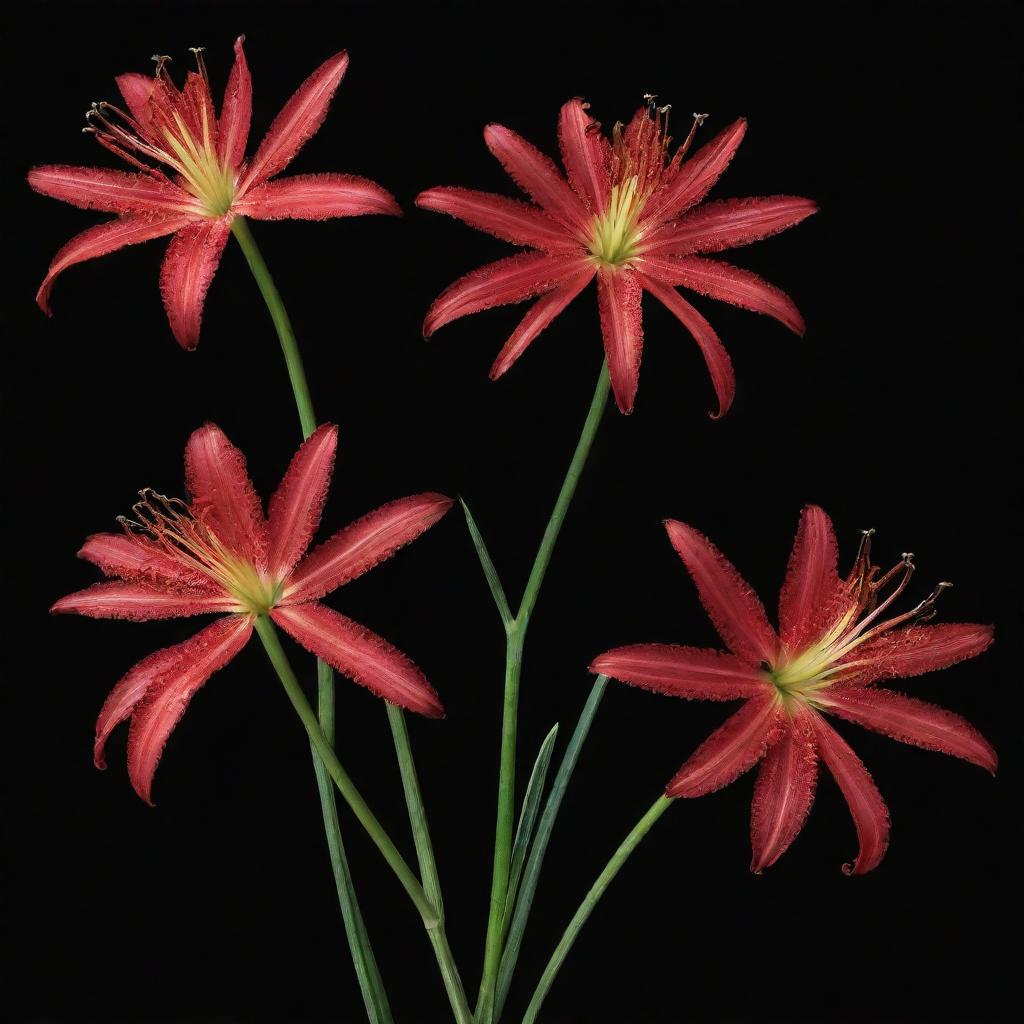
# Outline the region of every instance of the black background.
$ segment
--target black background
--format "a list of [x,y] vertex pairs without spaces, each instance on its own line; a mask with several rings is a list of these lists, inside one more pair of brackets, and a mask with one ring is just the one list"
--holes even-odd
[[[710,115],[703,139],[743,113],[751,130],[715,196],[786,193],[815,197],[823,212],[797,229],[734,255],[794,295],[809,325],[801,341],[770,320],[697,298],[731,351],[738,377],[737,404],[721,423],[705,416],[713,395],[695,345],[667,311],[647,301],[645,354],[635,415],[607,414],[540,599],[527,647],[521,726],[523,770],[553,721],[568,735],[588,688],[587,660],[613,644],[649,640],[718,645],[659,521],[679,517],[710,533],[773,608],[799,509],[814,500],[831,512],[851,558],[858,528],[874,525],[881,559],[917,552],[916,593],[951,578],[941,620],[996,621],[999,641],[984,657],[904,687],[968,716],[1001,750],[1001,776],[841,724],[875,776],[893,812],[893,844],[880,870],[860,880],[839,873],[856,840],[835,784],[824,778],[806,831],[763,878],[747,873],[750,776],[718,794],[674,807],[637,852],[584,930],[547,1003],[547,1022],[996,1020],[1016,969],[1011,906],[1020,859],[1013,785],[1019,754],[1015,480],[1016,310],[1013,110],[1018,29],[1010,4],[648,4],[421,6],[416,14],[380,4],[24,4],[8,27],[6,250],[6,545],[6,805],[8,1003],[22,1021],[358,1021],[362,1010],[335,903],[306,741],[256,644],[199,694],[168,745],[150,810],[129,789],[119,730],[103,776],[90,765],[92,722],[107,690],[135,660],[196,630],[194,621],[136,624],[47,617],[50,602],[98,575],[74,554],[86,534],[111,528],[142,485],[181,492],[181,450],[191,429],[214,418],[247,453],[257,486],[268,495],[298,441],[298,426],[272,325],[233,242],[210,291],[199,350],[185,355],[172,341],[156,288],[163,243],[152,243],[70,270],[56,286],[52,321],[31,300],[53,252],[98,217],[29,193],[22,176],[32,163],[116,164],[79,130],[87,103],[114,95],[113,75],[168,52],[180,75],[188,46],[202,44],[219,94],[235,34],[245,32],[256,93],[252,145],[308,71],[341,47],[353,60],[325,124],[290,169],[362,173],[394,191],[408,216],[253,225],[297,326],[320,416],[341,424],[339,459],[322,535],[397,495],[436,488],[469,500],[512,594],[519,592],[583,419],[601,357],[595,301],[579,299],[498,384],[485,371],[523,310],[509,307],[457,322],[425,345],[419,329],[428,302],[458,274],[510,251],[505,244],[411,205],[421,188],[448,183],[514,194],[480,137],[485,122],[501,121],[553,154],[558,105],[582,93],[605,124],[629,117],[643,92]],[[416,544],[330,600],[413,655],[443,695],[448,719],[411,725],[446,893],[451,943],[474,992],[487,906],[503,651],[502,634],[461,519],[454,513]],[[562,927],[607,856],[684,758],[728,713],[722,706],[670,700],[611,684],[555,831],[508,1016],[515,1020]],[[352,867],[398,1022],[445,1020],[446,1001],[417,918],[374,850],[345,814]],[[345,764],[411,856],[386,717],[373,697],[341,680],[339,744]]]

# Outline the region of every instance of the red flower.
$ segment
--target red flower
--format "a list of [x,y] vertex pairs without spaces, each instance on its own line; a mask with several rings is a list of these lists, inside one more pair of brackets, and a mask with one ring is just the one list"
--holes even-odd
[[824,719],[827,712],[901,741],[960,757],[995,773],[997,753],[967,720],[938,707],[873,685],[882,679],[914,676],[979,655],[992,641],[992,627],[974,624],[922,625],[931,616],[943,583],[913,609],[888,619],[883,616],[906,586],[914,570],[911,554],[882,576],[870,560],[870,533],[865,533],[853,570],[845,581],[837,576],[837,545],[831,521],[819,507],[809,506],[803,512],[779,601],[779,635],[769,624],[762,604],[737,571],[705,537],[682,522],[666,521],[669,537],[696,584],[703,604],[730,652],[649,643],[614,649],[596,659],[591,669],[652,690],[689,699],[722,700],[745,699],[744,705],[700,746],[666,787],[669,797],[696,797],[722,788],[761,761],[752,804],[752,871],[759,872],[776,861],[800,832],[813,800],[819,756],[835,777],[853,816],[860,847],[857,859],[843,871],[860,875],[874,868],[884,856],[890,830],[887,808],[864,764]]
[[512,243],[536,250],[484,266],[455,282],[433,303],[424,323],[426,337],[455,318],[540,295],[504,346],[489,372],[493,380],[505,373],[537,336],[597,275],[599,311],[613,390],[621,412],[633,411],[642,346],[641,298],[645,290],[665,304],[692,334],[706,360],[722,416],[733,400],[735,385],[731,361],[719,338],[703,316],[674,289],[677,285],[775,318],[801,335],[804,323],[791,298],[747,270],[700,255],[746,244],[797,224],[817,209],[811,200],[784,196],[722,200],[697,207],[730,162],[746,130],[741,118],[683,163],[701,115],[683,144],[670,158],[666,108],[642,107],[626,128],[616,123],[609,143],[579,98],[562,106],[558,134],[567,181],[552,161],[511,130],[495,124],[485,127],[485,143],[515,182],[537,205],[531,205],[497,195],[458,188],[433,188],[419,195],[416,205],[449,214]]
[[94,104],[87,114],[88,128],[102,145],[130,163],[138,173],[55,165],[32,168],[27,179],[34,190],[80,207],[116,213],[118,217],[80,233],[58,252],[37,294],[38,305],[49,314],[49,295],[56,277],[68,267],[129,245],[174,234],[162,266],[160,288],[174,335],[183,348],[191,349],[197,344],[205,294],[217,268],[235,214],[258,219],[321,219],[370,213],[400,213],[393,196],[371,181],[344,174],[306,174],[271,182],[321,126],[334,93],[348,66],[347,52],[336,53],[309,76],[277,116],[250,162],[244,160],[250,125],[252,87],[240,36],[235,45],[235,63],[228,81],[219,118],[215,113],[201,50],[195,50],[199,71],[189,73],[180,92],[165,72],[166,57],[158,57],[155,77],[130,72],[115,79],[127,110],[105,103]]
[[390,643],[317,600],[370,569],[437,522],[452,504],[443,494],[427,493],[396,500],[364,516],[303,556],[318,525],[333,469],[338,430],[322,425],[298,450],[270,503],[267,518],[246,471],[245,458],[216,425],[208,424],[192,434],[184,455],[190,504],[145,489],[134,509],[136,520],[121,519],[124,533],[90,536],[78,554],[118,581],[99,583],[59,600],[51,610],[95,617],[146,620],[219,612],[228,613],[187,641],[154,653],[133,667],[113,688],[99,714],[94,751],[96,767],[104,768],[104,743],[115,726],[129,717],[128,768],[133,787],[149,803],[152,779],[164,746],[194,693],[241,650],[252,635],[254,616],[267,615],[303,646],[342,673],[392,703],[433,718],[443,715],[442,704],[421,671]]

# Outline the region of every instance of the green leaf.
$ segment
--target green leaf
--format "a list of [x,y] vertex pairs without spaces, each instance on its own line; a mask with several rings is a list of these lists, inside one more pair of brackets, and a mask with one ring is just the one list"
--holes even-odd
[[460,496],[460,501],[471,537],[492,595],[507,632],[514,624],[514,619],[506,596],[495,567],[473,516],[466,502]]

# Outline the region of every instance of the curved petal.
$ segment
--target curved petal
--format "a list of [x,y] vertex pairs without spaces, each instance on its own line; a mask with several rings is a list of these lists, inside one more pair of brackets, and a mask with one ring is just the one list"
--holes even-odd
[[605,142],[600,133],[600,124],[587,113],[588,105],[580,98],[574,98],[563,105],[560,112],[558,132],[562,159],[570,183],[574,190],[584,198],[592,211],[604,210],[609,198],[610,184],[606,158]]
[[741,658],[721,651],[666,644],[639,644],[615,648],[597,657],[590,666],[590,672],[604,675],[663,694],[689,699],[724,701],[764,696],[772,688],[762,671]]
[[327,60],[308,77],[288,101],[274,120],[247,169],[239,186],[240,193],[252,186],[262,183],[285,168],[308,139],[319,130],[325,118],[331,99],[347,69],[349,59],[346,52],[342,51]]
[[704,358],[718,401],[718,411],[709,413],[714,420],[722,416],[730,409],[735,393],[735,378],[731,358],[714,330],[705,318],[686,300],[671,287],[654,278],[641,274],[640,278],[642,286],[666,306],[683,324],[697,343]]
[[683,286],[732,305],[770,316],[800,336],[805,333],[805,324],[793,300],[782,291],[751,272],[720,261],[697,256],[679,257],[664,257],[648,256],[644,258],[644,269],[666,283]]
[[155,87],[155,79],[151,76],[139,73],[125,73],[115,78],[115,82],[130,113],[144,130],[148,130],[151,120],[151,116],[149,104]]
[[689,213],[679,221],[665,226],[652,234],[642,247],[643,252],[668,256],[681,256],[702,252],[716,252],[748,244],[788,229],[818,211],[817,205],[809,199],[787,196],[771,196],[728,199],[707,203]]
[[854,861],[843,865],[843,873],[850,875],[861,875],[875,868],[884,856],[888,843],[890,826],[888,811],[882,797],[862,761],[841,737],[818,714],[813,722],[818,749],[821,757],[833,775],[846,801],[854,821],[859,843],[858,855]]
[[745,134],[747,122],[741,117],[681,164],[676,174],[662,190],[654,196],[645,211],[644,222],[672,220],[705,197],[729,164]]
[[198,344],[204,302],[207,291],[218,266],[230,231],[229,222],[224,219],[207,219],[193,224],[179,232],[171,242],[162,264],[160,276],[160,290],[172,331],[179,344],[188,351]]
[[219,133],[219,151],[221,158],[230,167],[239,167],[244,158],[250,127],[252,100],[252,86],[250,74],[243,48],[244,36],[239,36],[234,43],[235,61],[225,91],[218,125]]
[[994,775],[998,764],[998,758],[994,749],[976,728],[960,716],[943,708],[884,689],[851,688],[840,689],[829,688],[815,697],[825,710],[904,743],[962,758],[985,769]]
[[914,625],[884,633],[855,649],[845,660],[845,664],[863,666],[848,680],[860,685],[881,679],[912,677],[943,668],[977,656],[986,650],[993,641],[993,626],[968,623],[949,623],[936,625]]
[[211,580],[169,555],[163,547],[148,538],[124,533],[102,533],[89,536],[77,555],[99,567],[105,575],[118,577],[125,581],[144,583],[160,588],[168,588],[187,593],[212,593],[217,591]]
[[141,700],[134,706],[129,730],[127,756],[129,778],[136,792],[147,803],[152,804],[151,791],[153,776],[168,738],[185,711],[192,697],[213,674],[232,660],[248,641],[252,631],[252,619],[247,616],[232,616],[214,623],[189,640],[177,646],[178,656],[175,662],[153,679]]
[[698,590],[701,602],[723,640],[734,653],[754,665],[774,662],[777,653],[778,641],[758,597],[733,566],[707,538],[688,525],[674,520],[666,520],[665,526],[672,544],[686,566]]
[[490,379],[495,380],[504,374],[519,358],[536,338],[578,295],[589,283],[594,275],[594,269],[587,269],[537,300],[530,308],[500,351],[489,372]]
[[106,255],[127,246],[140,243],[176,232],[190,223],[193,218],[189,216],[167,216],[158,218],[125,217],[106,222],[87,229],[74,237],[60,249],[54,258],[36,295],[36,302],[45,313],[50,314],[49,296],[56,278],[70,266]]
[[835,617],[837,603],[847,591],[837,572],[838,546],[832,522],[819,506],[809,505],[803,509],[779,600],[780,640],[793,653],[809,642],[817,638]]
[[614,270],[602,269],[598,274],[598,298],[601,327],[613,393],[619,410],[626,415],[632,412],[636,396],[643,343],[642,310],[642,288],[639,279],[632,269],[624,266]]
[[293,176],[264,183],[250,189],[235,206],[235,212],[258,220],[299,219],[315,220],[370,214],[401,215],[402,211],[392,195],[383,188],[370,180],[352,175],[320,173]]
[[142,583],[114,581],[98,583],[59,599],[51,608],[52,613],[73,613],[95,618],[115,618],[138,621],[189,616],[218,612],[229,612],[237,610],[238,602],[225,593],[202,594],[189,594]]
[[167,181],[142,173],[130,173],[102,168],[80,167],[64,165],[49,165],[32,168],[27,176],[28,183],[34,191],[81,208],[121,214],[153,214],[184,213],[194,217],[201,212],[195,199],[183,190]]
[[585,258],[576,254],[564,255],[550,255],[546,253],[522,253],[483,266],[462,277],[443,292],[434,302],[428,311],[423,328],[425,337],[429,337],[442,326],[462,317],[496,306],[515,303],[550,290],[581,273],[589,263]]
[[781,736],[769,749],[762,763],[754,789],[751,811],[752,872],[759,873],[776,862],[792,843],[803,827],[813,802],[818,772],[817,753],[813,729],[806,713],[801,713],[790,722]]
[[780,716],[785,716],[774,696],[766,695],[749,700],[699,746],[666,787],[666,795],[672,798],[702,796],[725,787],[751,768],[763,757],[769,744],[774,740],[782,726]]
[[419,194],[414,203],[421,208],[448,214],[475,228],[517,245],[529,246],[549,252],[575,251],[580,249],[580,241],[560,223],[535,206],[499,195],[475,190],[451,187],[435,187]]
[[327,607],[315,602],[276,608],[271,614],[272,619],[306,649],[331,665],[334,669],[392,703],[411,711],[433,718],[444,716],[443,708],[435,692],[419,668],[388,642],[364,627]]
[[363,574],[415,539],[441,519],[452,505],[452,499],[438,493],[424,493],[390,502],[369,513],[332,536],[303,559],[289,579],[281,603],[289,605],[318,598]]
[[268,567],[272,578],[281,579],[295,566],[307,548],[318,526],[333,471],[338,433],[337,426],[326,424],[321,426],[303,443],[294,456],[279,486],[270,500],[267,520],[268,546]]
[[266,527],[260,501],[247,472],[245,457],[215,424],[209,423],[196,430],[190,437],[185,450],[185,466],[186,484],[192,497],[191,506],[204,523],[229,550],[260,567],[265,567],[267,546]]
[[584,204],[561,175],[553,161],[512,130],[496,124],[490,124],[485,128],[484,137],[487,146],[519,188],[527,194],[551,216],[576,230],[581,240],[586,240],[591,215]]

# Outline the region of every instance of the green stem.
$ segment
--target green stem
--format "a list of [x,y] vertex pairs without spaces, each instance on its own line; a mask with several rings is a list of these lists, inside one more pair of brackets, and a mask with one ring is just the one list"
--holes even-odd
[[512,842],[514,833],[516,745],[519,691],[523,649],[527,628],[558,537],[606,407],[610,386],[607,362],[604,360],[581,434],[532,567],[517,614],[512,622],[506,625],[507,641],[498,799],[492,881],[483,973],[477,1007],[477,1018],[480,1024],[489,1024],[493,1015],[496,981],[501,959]]
[[[440,913],[428,898],[418,879],[403,857],[350,778],[322,732],[316,715],[306,698],[283,649],[272,621],[265,616],[257,616],[254,621],[255,628],[295,710],[298,714],[316,751],[339,791],[404,888],[420,914],[433,946],[444,977],[458,980],[458,973],[446,937]],[[463,995],[460,1001],[454,998],[453,1006],[458,1024],[472,1024],[472,1015]]]
[[[373,1024],[393,1024],[390,1007],[360,910],[342,840],[334,792],[324,766],[313,749],[313,760],[332,869],[347,938],[367,1012]],[[286,309],[272,277],[245,219],[239,215],[232,222],[232,231],[241,248],[270,313],[284,354],[303,436],[307,438],[316,430],[317,422],[297,341]],[[332,668],[318,658],[318,699],[321,727],[333,748],[334,680]]]
[[546,966],[524,1016],[522,1024],[534,1024],[545,998],[555,979],[580,930],[609,885],[638,844],[674,801],[662,794],[636,825],[618,848],[588,892],[575,914]]

